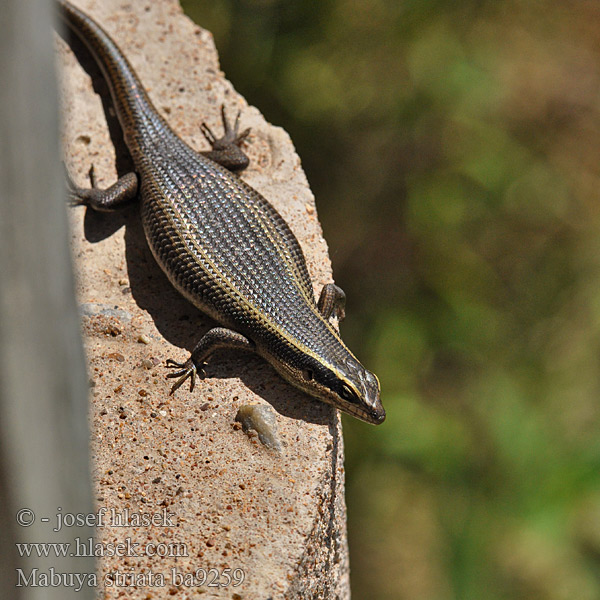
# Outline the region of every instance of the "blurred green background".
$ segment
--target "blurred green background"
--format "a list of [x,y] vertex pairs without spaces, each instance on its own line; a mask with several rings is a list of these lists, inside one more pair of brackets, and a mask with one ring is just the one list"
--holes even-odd
[[503,599],[584,600],[600,598],[600,4],[595,1],[505,0],[362,0],[182,0],[188,14],[214,33],[224,72],[240,92],[272,122],[284,127],[294,140],[315,194],[337,281],[349,296],[343,336],[365,364],[380,376],[388,419],[378,429],[346,418],[347,480],[353,597],[360,599]]

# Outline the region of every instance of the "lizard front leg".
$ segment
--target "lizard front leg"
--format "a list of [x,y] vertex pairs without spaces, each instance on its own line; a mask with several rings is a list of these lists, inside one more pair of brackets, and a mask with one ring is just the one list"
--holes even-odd
[[211,145],[212,150],[199,152],[201,154],[233,172],[243,171],[248,165],[250,161],[241,148],[242,142],[246,139],[250,132],[249,128],[239,134],[239,124],[240,112],[237,116],[232,127],[226,115],[224,105],[222,105],[221,111],[224,133],[221,138],[217,138],[206,123],[202,123],[201,130],[204,136]]

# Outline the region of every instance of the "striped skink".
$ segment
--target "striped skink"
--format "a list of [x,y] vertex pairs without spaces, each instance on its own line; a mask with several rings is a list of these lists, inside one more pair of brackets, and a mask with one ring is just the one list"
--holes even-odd
[[249,131],[239,132],[238,119],[230,126],[223,110],[224,136],[218,139],[205,124],[202,130],[213,149],[203,152],[194,150],[177,136],[155,108],[127,59],[106,32],[91,18],[66,1],[58,1],[60,17],[91,51],[106,79],[135,169],[106,190],[80,188],[70,184],[73,202],[104,211],[112,210],[134,200],[139,200],[144,233],[154,257],[178,292],[219,324],[202,336],[186,362],[167,361],[168,366],[178,369],[168,376],[176,378],[172,393],[188,378],[192,389],[196,375],[202,373],[206,360],[217,348],[230,347],[253,350],[272,364],[287,381],[318,399],[368,423],[379,424],[385,419],[378,379],[352,355],[329,320],[332,315],[343,318],[345,295],[335,284],[326,284],[316,302],[302,249],[288,225],[270,203],[236,174],[249,164],[240,146]]

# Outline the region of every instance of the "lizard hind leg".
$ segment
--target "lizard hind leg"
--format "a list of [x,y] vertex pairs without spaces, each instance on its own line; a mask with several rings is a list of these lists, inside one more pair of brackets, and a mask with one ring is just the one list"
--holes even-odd
[[333,315],[337,317],[339,322],[345,318],[345,308],[346,296],[343,290],[335,284],[331,283],[323,286],[317,305],[319,310],[325,319],[329,319]]
[[178,378],[170,390],[170,396],[189,378],[190,380],[190,392],[194,389],[196,375],[200,375],[201,379],[205,376],[204,369],[206,362],[212,353],[218,349],[223,348],[233,348],[249,350],[254,350],[254,343],[241,334],[232,330],[220,327],[215,327],[207,332],[199,341],[192,352],[189,359],[183,363],[179,363],[171,359],[167,359],[166,364],[167,368],[176,368],[181,369],[166,376],[169,378]]
[[139,184],[138,176],[132,172],[125,175],[120,178],[111,186],[105,189],[101,189],[96,186],[96,180],[93,164],[89,172],[91,188],[82,188],[75,185],[68,172],[66,172],[67,187],[69,200],[72,205],[79,205],[88,206],[97,211],[104,212],[110,212],[119,209],[133,201],[137,197]]

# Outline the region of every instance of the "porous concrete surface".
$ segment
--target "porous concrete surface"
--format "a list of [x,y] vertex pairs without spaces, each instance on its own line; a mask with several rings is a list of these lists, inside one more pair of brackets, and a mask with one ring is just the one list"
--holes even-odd
[[[100,214],[80,206],[69,208],[82,326],[89,363],[93,469],[99,524],[94,547],[99,558],[99,598],[219,598],[244,599],[349,598],[342,438],[338,413],[330,407],[312,400],[280,379],[270,366],[253,355],[223,351],[215,354],[193,393],[186,384],[170,397],[165,359],[185,360],[199,337],[214,324],[178,295],[154,261],[143,235],[136,206],[118,213]],[[267,124],[257,109],[248,105],[221,73],[212,36],[185,17],[176,1],[79,0],[74,3],[100,22],[127,55],[160,112],[183,139],[199,150],[208,148],[199,128],[204,120],[215,131],[221,131],[220,106],[224,103],[231,116],[241,109],[241,126],[253,128],[246,147],[252,164],[242,177],[274,204],[296,233],[306,255],[316,291],[333,278],[313,198],[290,139],[282,129]],[[105,84],[88,52],[71,36],[56,39],[62,76],[63,144],[66,165],[77,184],[88,186],[87,172],[93,162],[99,186],[106,187],[132,168]],[[281,451],[267,449],[256,437],[248,436],[234,419],[240,406],[253,403],[270,405],[276,414]],[[139,515],[159,515],[150,526]]]

